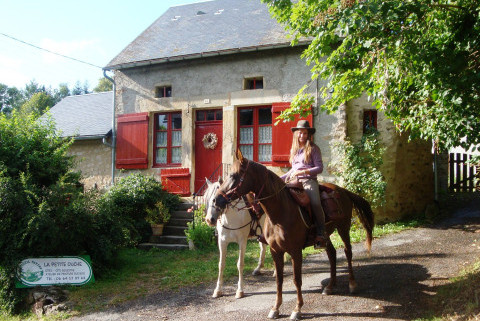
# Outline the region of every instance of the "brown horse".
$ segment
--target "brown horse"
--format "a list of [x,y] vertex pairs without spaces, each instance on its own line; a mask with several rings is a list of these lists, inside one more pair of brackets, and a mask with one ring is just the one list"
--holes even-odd
[[[254,193],[257,200],[267,215],[265,222],[263,233],[270,247],[271,254],[274,261],[276,272],[277,294],[275,303],[268,316],[270,318],[277,318],[282,301],[283,272],[284,268],[284,253],[291,255],[294,280],[297,293],[297,304],[291,315],[290,319],[294,320],[300,318],[303,304],[301,271],[302,267],[302,248],[311,245],[308,240],[312,238],[310,233],[314,233],[314,228],[308,226],[300,216],[300,209],[289,193],[283,180],[263,165],[243,158],[242,152],[238,151],[232,167],[232,171],[217,192],[214,200],[207,210],[207,214],[210,218],[210,224],[215,224],[216,218],[230,202],[250,192]],[[349,233],[353,207],[357,210],[361,222],[367,232],[366,246],[369,251],[371,247],[374,220],[370,205],[364,198],[335,185],[329,184],[330,188],[334,189],[340,194],[339,202],[343,215],[325,223],[328,236],[336,229],[344,242],[349,274],[349,287],[352,293],[356,286],[352,268],[352,252]],[[330,281],[322,293],[330,294],[336,282],[336,251],[329,238],[327,244],[327,253],[330,263]]]

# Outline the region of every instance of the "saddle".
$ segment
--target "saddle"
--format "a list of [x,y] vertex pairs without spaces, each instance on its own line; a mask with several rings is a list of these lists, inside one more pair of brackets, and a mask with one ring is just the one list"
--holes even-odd
[[[333,189],[323,184],[319,184],[319,189],[322,207],[324,211],[325,215],[325,223],[331,220],[335,220],[341,217],[342,213],[339,204],[339,193]],[[290,182],[286,185],[290,193],[290,194],[300,207],[304,208],[308,212],[310,220],[312,219],[312,215],[310,203],[310,199],[308,195],[305,191],[301,182],[295,180]]]

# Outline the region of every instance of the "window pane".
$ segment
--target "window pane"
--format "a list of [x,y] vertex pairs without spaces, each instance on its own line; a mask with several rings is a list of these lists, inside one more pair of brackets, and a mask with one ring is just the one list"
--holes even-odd
[[251,125],[253,125],[253,110],[251,109],[243,109],[241,110],[240,111],[240,126]]
[[157,132],[157,147],[166,147],[167,145],[167,132]]
[[181,163],[181,148],[179,147],[177,148],[172,148],[172,163]]
[[215,120],[215,111],[207,111],[207,120],[211,121]]
[[253,146],[251,145],[244,145],[239,147],[244,157],[248,159],[253,160]]
[[272,130],[271,126],[261,126],[263,127],[259,127],[259,142],[260,144],[265,143],[271,143],[272,141]]
[[167,130],[168,123],[168,119],[167,115],[158,115],[158,125],[157,130]]
[[253,144],[253,129],[252,127],[249,127],[245,128],[240,128],[240,144]]
[[272,117],[271,108],[263,108],[258,110],[259,120],[259,125],[270,124],[272,124]]
[[223,120],[223,112],[222,110],[218,110],[217,112],[216,110],[216,120]]
[[177,129],[181,129],[182,125],[182,123],[181,114],[171,114],[172,122],[171,130]]
[[204,121],[205,119],[206,112],[204,111],[197,111],[196,116],[197,116],[196,119],[198,121]]
[[181,146],[182,144],[182,132],[180,131],[172,131],[172,146]]
[[157,148],[156,159],[157,163],[164,164],[168,163],[167,162],[167,149],[165,148],[159,148],[158,150]]
[[271,161],[271,157],[272,151],[271,145],[259,145],[259,162],[267,162]]

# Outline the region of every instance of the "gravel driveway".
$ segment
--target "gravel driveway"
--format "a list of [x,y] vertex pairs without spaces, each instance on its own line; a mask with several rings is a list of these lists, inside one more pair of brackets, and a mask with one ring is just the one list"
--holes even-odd
[[[343,249],[337,250],[338,261],[337,286],[333,295],[325,296],[321,294],[321,286],[326,284],[329,277],[329,265],[326,253],[310,256],[304,260],[303,271],[303,283],[304,305],[301,316],[306,320],[410,320],[421,316],[427,302],[448,279],[480,257],[480,206],[478,201],[474,201],[466,208],[462,210],[457,209],[451,218],[431,226],[409,230],[373,240],[371,257],[368,256],[362,244],[354,244],[353,249],[354,270],[358,285],[357,293],[352,295],[348,291],[348,277]],[[246,276],[245,285],[245,298],[235,300],[236,280],[227,282],[224,289],[225,295],[217,300],[210,297],[216,285],[213,283],[173,293],[163,292],[115,307],[108,310],[69,319],[77,321],[107,321],[127,320],[131,321],[160,320],[216,320],[229,321],[252,320],[265,320],[275,299],[275,282],[271,271],[266,271],[261,277]],[[287,264],[285,272],[283,304],[280,311],[280,319],[289,319],[290,314],[295,305],[296,295],[292,279],[291,266]]]

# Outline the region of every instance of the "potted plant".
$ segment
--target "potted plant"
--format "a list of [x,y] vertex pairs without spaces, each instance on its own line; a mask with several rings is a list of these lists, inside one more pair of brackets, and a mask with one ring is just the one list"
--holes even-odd
[[157,202],[153,208],[147,208],[147,214],[145,219],[151,226],[153,235],[156,236],[162,235],[163,231],[164,224],[168,222],[171,216],[168,208],[161,202]]

